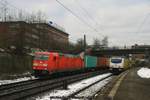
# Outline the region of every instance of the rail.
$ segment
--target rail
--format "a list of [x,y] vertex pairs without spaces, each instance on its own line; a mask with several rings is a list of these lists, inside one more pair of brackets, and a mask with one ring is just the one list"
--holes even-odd
[[9,85],[2,89],[2,88],[1,86],[0,95],[0,100],[10,100],[10,99],[12,100],[24,98],[35,94],[40,93],[45,91],[50,90],[57,88],[61,88],[64,87],[64,83],[71,84],[71,83],[79,81],[86,78],[92,77],[96,75],[98,75],[106,72],[102,71],[104,72],[100,71],[96,71],[94,72],[90,72],[82,74],[81,74],[70,76],[65,77],[56,79],[42,81],[38,81],[34,82],[34,81],[28,84],[26,84],[22,82],[21,81],[21,85],[17,84],[13,86]]

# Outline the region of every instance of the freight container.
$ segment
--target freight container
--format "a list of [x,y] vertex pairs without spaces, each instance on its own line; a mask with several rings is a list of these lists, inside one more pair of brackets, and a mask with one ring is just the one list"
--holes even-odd
[[90,56],[86,55],[84,59],[85,67],[86,68],[96,68],[97,64],[97,57],[93,56]]
[[100,68],[109,68],[109,58],[107,57],[98,57],[97,60],[97,67]]

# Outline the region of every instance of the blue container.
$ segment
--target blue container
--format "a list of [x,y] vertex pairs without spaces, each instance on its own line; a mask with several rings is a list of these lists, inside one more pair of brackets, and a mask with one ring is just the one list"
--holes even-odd
[[84,58],[85,66],[85,68],[95,68],[97,65],[97,57],[93,56],[89,56],[87,54]]

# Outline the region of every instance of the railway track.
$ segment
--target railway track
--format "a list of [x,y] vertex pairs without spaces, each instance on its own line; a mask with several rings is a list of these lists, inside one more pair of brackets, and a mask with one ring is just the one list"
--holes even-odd
[[81,89],[73,93],[67,97],[67,99],[70,98],[81,99],[92,100],[95,96],[100,90],[98,89],[99,90],[95,91],[96,92],[92,94],[88,94],[88,96],[83,96],[79,94],[84,94],[86,90],[87,91],[88,91],[92,88],[91,87],[99,83],[101,83],[105,80],[111,77],[112,75],[113,74],[110,75],[99,80]]
[[49,90],[51,90],[57,88],[61,88],[65,86],[65,84],[69,84],[74,82],[79,81],[86,78],[92,77],[96,75],[104,73],[105,72],[101,72],[98,71],[94,72],[90,72],[82,74],[81,74],[70,76],[65,77],[56,79],[47,80],[43,80],[41,81],[37,79],[36,80],[32,80],[28,81],[20,82],[9,84],[4,85],[0,86],[0,100],[13,100],[25,98],[32,95],[43,92]]
[[[81,100],[79,99],[84,100],[92,100],[99,91],[100,91],[101,87],[105,86],[104,83],[105,81],[110,79],[112,76],[112,74],[109,75],[98,80],[88,85],[73,92],[68,94],[69,95],[59,96],[50,96],[50,99],[58,99],[65,100],[76,99]],[[95,90],[94,88],[94,92],[93,90],[92,93],[88,91],[91,91],[91,90],[95,85],[97,89]],[[103,84],[100,88],[100,83],[101,85],[103,82]]]
[[[18,86],[22,86],[20,85],[24,86],[23,85],[31,84],[38,81],[40,79],[31,79],[33,80],[28,80],[24,81],[11,83],[7,84],[0,85],[0,92],[4,90],[17,87]],[[0,93],[0,94],[1,94],[2,93]]]

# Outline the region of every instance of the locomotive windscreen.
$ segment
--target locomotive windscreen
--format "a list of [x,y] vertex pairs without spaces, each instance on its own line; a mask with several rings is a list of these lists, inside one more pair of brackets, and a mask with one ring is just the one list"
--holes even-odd
[[49,56],[47,55],[36,55],[34,59],[35,60],[48,60]]
[[121,63],[122,61],[122,59],[111,59],[111,62],[114,63]]

